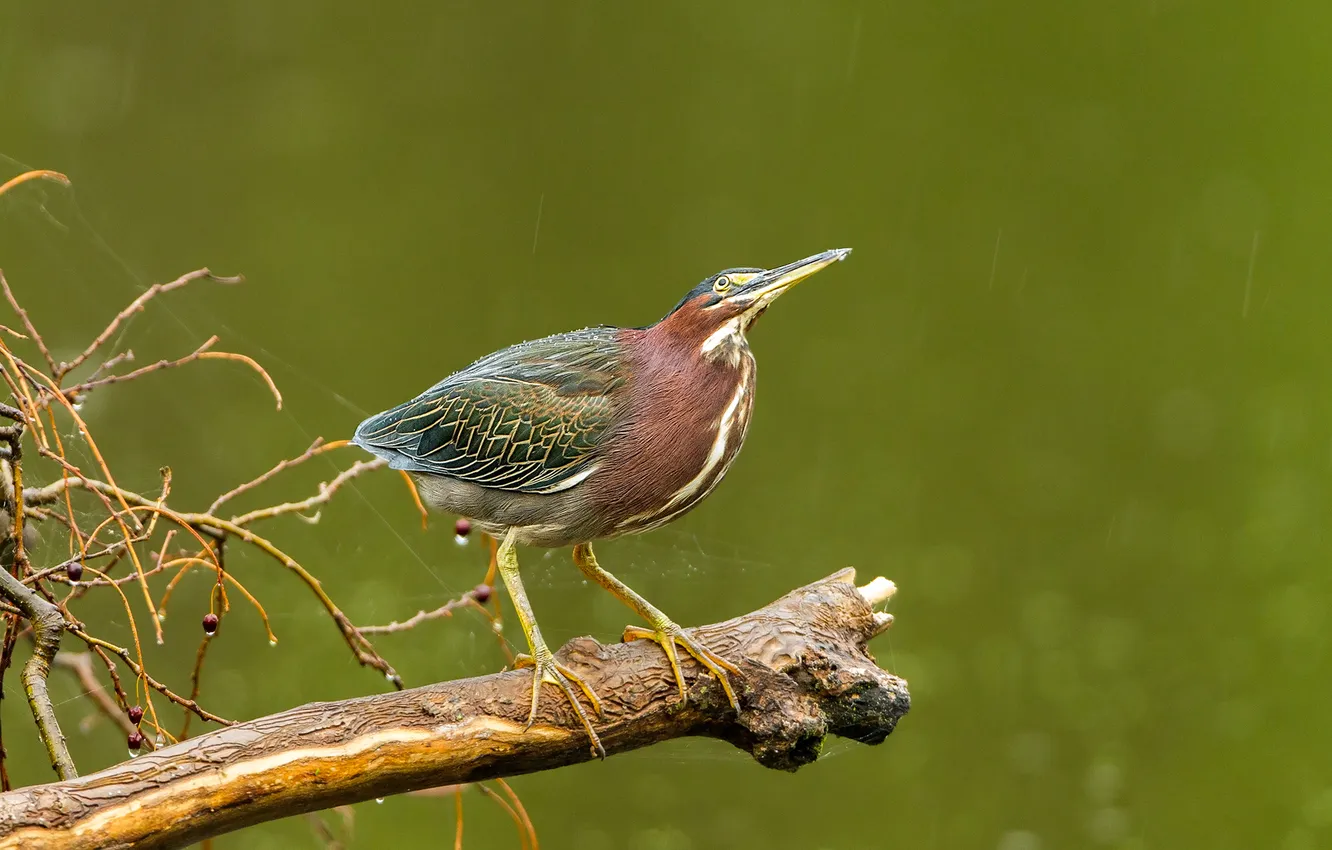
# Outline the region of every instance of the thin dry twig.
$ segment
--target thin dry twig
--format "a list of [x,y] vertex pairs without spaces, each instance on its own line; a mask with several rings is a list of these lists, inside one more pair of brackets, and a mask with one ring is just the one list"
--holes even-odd
[[404,621],[394,621],[386,625],[360,627],[361,634],[390,634],[409,630],[426,621],[452,616],[453,611],[463,607],[473,607],[489,619],[491,614],[478,600],[478,589],[473,589],[431,611],[420,610],[416,614]]
[[13,177],[0,186],[0,196],[22,184],[34,180],[43,179],[59,183],[65,186],[70,186],[70,180],[63,174],[49,170],[31,170]]
[[[191,675],[191,691],[189,699],[197,703],[200,693],[200,685],[203,665],[208,648],[212,641],[213,635],[206,634],[201,637],[199,646],[196,653],[196,659]],[[178,737],[181,741],[188,737],[191,720],[194,715],[191,711],[185,709],[182,730]]]
[[115,368],[124,362],[133,362],[136,356],[131,348],[113,356],[99,365],[89,376],[88,380],[93,380]]
[[476,783],[477,790],[500,806],[512,819],[518,832],[520,843],[522,850],[537,850],[531,843],[528,832],[522,819],[515,808],[505,798],[482,783]]
[[223,284],[237,284],[243,282],[243,276],[226,277],[214,275],[208,268],[202,268],[187,273],[168,283],[157,283],[152,285],[112,319],[105,329],[93,340],[85,350],[68,363],[61,363],[53,371],[52,375],[57,385],[67,375],[79,367],[113,336],[125,320],[144,309],[144,305],[157,296],[181,288],[196,280],[204,279]]
[[76,487],[114,496],[135,506],[131,510],[147,508],[157,510],[183,528],[192,529],[198,534],[214,533],[217,538],[233,536],[265,553],[298,576],[313,592],[330,615],[359,662],[379,671],[398,688],[402,687],[401,677],[378,653],[323,589],[321,583],[296,560],[264,537],[236,522],[204,513],[178,513],[160,507],[145,497],[106,482],[80,477],[52,483],[43,488],[28,491],[29,504],[51,503],[66,488]]
[[497,778],[495,781],[502,789],[512,805],[518,816],[521,829],[525,831],[530,847],[534,850],[539,850],[538,840],[534,826],[526,810],[517,795],[503,778]]
[[70,671],[77,679],[85,695],[89,698],[102,714],[118,726],[127,736],[138,730],[130,720],[126,712],[106,690],[104,686],[98,681],[91,651],[78,652],[62,651],[57,653],[53,661],[54,666]]
[[232,352],[226,352],[206,351],[199,355],[199,359],[215,359],[228,360],[241,363],[251,368],[260,377],[276,400],[276,409],[281,411],[283,403],[283,398],[274,381],[265,369],[256,361],[245,355]]
[[316,836],[324,846],[324,850],[345,850],[354,835],[354,809],[350,806],[338,806],[331,810],[339,815],[343,834],[342,839],[335,835],[321,812],[311,812],[305,816]]
[[454,850],[462,850],[464,824],[462,795],[463,787],[459,786],[454,790],[456,825]]
[[226,726],[235,725],[236,721],[232,721],[207,711],[200,706],[195,701],[176,694],[168,687],[148,674],[134,659],[128,649],[96,637],[79,628],[71,627],[69,632],[93,648],[98,648],[118,657],[129,666],[132,671],[150,687],[177,704],[188,709],[204,720]]
[[[300,501],[285,503],[253,511],[231,519],[236,526],[243,526],[260,519],[266,519],[292,513],[302,514],[316,507],[326,504],[344,484],[363,473],[385,467],[387,462],[382,459],[378,458],[370,461],[357,461],[330,481],[319,486],[319,491],[316,495]],[[313,522],[317,521],[317,516],[309,521]]]
[[71,399],[99,387],[134,380],[157,371],[183,366],[198,360],[219,341],[219,337],[214,334],[192,353],[176,359],[163,359],[123,374],[113,374],[98,378],[94,377],[79,384],[62,390],[66,397]]
[[346,445],[346,441],[338,441],[331,444],[325,443],[322,437],[316,439],[312,445],[299,456],[282,460],[264,473],[222,494],[207,508],[206,513],[217,514],[222,505],[234,498],[267,482],[285,470],[300,464],[328,450]]
[[33,324],[26,310],[22,308],[14,295],[2,270],[0,270],[0,285],[8,302],[20,319],[27,332],[26,338],[34,342],[41,354],[54,374],[56,368],[56,362],[42,337]]

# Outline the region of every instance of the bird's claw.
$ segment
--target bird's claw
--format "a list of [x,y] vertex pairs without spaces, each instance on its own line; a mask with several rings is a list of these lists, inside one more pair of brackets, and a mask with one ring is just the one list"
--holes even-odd
[[687,690],[675,648],[677,644],[717,678],[732,708],[739,712],[739,703],[728,677],[727,672],[739,675],[740,671],[738,667],[697,642],[674,623],[668,621],[653,629],[631,626],[625,628],[622,639],[626,642],[639,639],[651,639],[662,647],[672,671],[681,696],[678,705],[682,707],[687,703]]
[[572,685],[577,685],[599,717],[604,713],[601,701],[587,683],[569,668],[561,664],[550,653],[536,657],[526,654],[521,654],[515,657],[513,665],[516,668],[534,667],[530,713],[524,730],[530,729],[536,720],[542,683],[547,683],[555,686],[562,691],[590,738],[592,753],[599,758],[605,759],[606,752],[587,714],[581,705]]

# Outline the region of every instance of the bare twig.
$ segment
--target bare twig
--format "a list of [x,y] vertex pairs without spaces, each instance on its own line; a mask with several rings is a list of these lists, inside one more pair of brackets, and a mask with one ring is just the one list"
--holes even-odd
[[220,339],[214,334],[192,353],[173,360],[163,359],[123,374],[113,374],[98,378],[91,378],[79,384],[62,390],[66,397],[73,398],[98,387],[134,380],[154,372],[186,365],[199,359]]
[[476,787],[479,792],[493,801],[502,808],[514,823],[518,831],[521,850],[532,850],[532,846],[525,828],[516,809],[502,796],[481,783],[477,783]]
[[452,616],[453,611],[463,607],[473,607],[489,618],[490,614],[477,599],[477,592],[475,588],[431,611],[420,610],[416,614],[404,621],[394,621],[386,625],[358,627],[362,634],[390,634],[409,630],[425,621]]
[[456,824],[454,850],[462,850],[464,822],[463,813],[463,803],[462,798],[463,786],[456,786],[454,790]]
[[521,801],[506,781],[502,778],[498,778],[494,781],[500,786],[508,798],[517,817],[517,825],[521,832],[526,835],[526,843],[534,850],[539,850],[539,846],[534,825]]
[[388,662],[384,660],[323,589],[322,584],[298,562],[265,538],[256,534],[248,528],[210,515],[200,514],[180,514],[185,522],[211,528],[232,535],[264,552],[296,575],[310,588],[333,619],[353,653],[361,664],[377,670],[385,675],[386,679],[399,689],[403,687],[401,678]]
[[0,285],[3,289],[4,294],[11,307],[19,317],[27,332],[27,338],[33,341],[53,372],[56,368],[56,363],[42,337],[33,324],[26,310],[22,308],[16,299],[2,270],[0,270]]
[[0,186],[0,196],[19,185],[32,180],[43,179],[69,186],[70,182],[66,176],[58,172],[47,170],[32,170],[16,176]]
[[[233,536],[265,553],[298,576],[314,593],[331,617],[359,662],[384,674],[387,680],[399,688],[403,686],[399,675],[378,653],[360,631],[331,599],[318,580],[296,560],[265,538],[243,525],[206,513],[178,513],[158,506],[154,501],[110,483],[84,477],[64,479],[41,488],[27,490],[28,504],[53,503],[66,488],[81,488],[116,498],[141,509],[159,510],[168,518],[182,527],[192,529],[201,534],[211,534],[218,539]],[[317,504],[326,497],[319,494],[309,500],[291,505]],[[361,462],[357,474],[375,462]],[[288,507],[278,513],[290,512],[298,507]],[[350,468],[340,478],[345,481]],[[324,490],[334,486],[331,481]],[[149,610],[156,611],[156,607],[151,605]]]
[[70,671],[77,679],[84,693],[105,716],[119,727],[127,736],[138,730],[126,714],[126,707],[120,706],[97,679],[92,653],[88,651],[82,652],[61,651],[56,654],[53,660],[54,666]]
[[[200,693],[200,685],[202,669],[208,648],[212,641],[212,635],[206,634],[201,637],[196,654],[196,659],[191,675],[191,691],[189,699],[196,703]],[[183,740],[188,737],[191,720],[194,715],[192,711],[186,709],[179,739]]]
[[102,363],[90,374],[88,380],[93,380],[124,362],[133,362],[136,357],[132,349],[125,349],[127,350],[113,356]]
[[384,467],[387,463],[383,459],[377,458],[370,461],[357,461],[330,481],[320,485],[318,494],[303,500],[285,503],[249,512],[233,519],[232,523],[238,526],[244,526],[256,520],[271,518],[292,513],[304,513],[316,507],[326,504],[345,483],[363,473]]
[[[0,646],[0,697],[3,697],[3,678],[12,663],[12,654],[16,644],[21,614],[7,614],[3,642]],[[3,743],[3,737],[0,733],[0,788],[4,791],[10,790],[11,786],[6,763],[7,753]],[[0,723],[4,713],[0,712]]]
[[311,446],[299,456],[282,460],[266,472],[253,479],[238,486],[220,495],[208,508],[206,512],[210,514],[217,514],[222,505],[234,498],[267,482],[283,471],[306,461],[323,452],[346,445],[345,441],[338,441],[332,444],[326,444],[322,438],[317,438]]
[[0,416],[11,420],[13,424],[0,427],[0,441],[8,445],[8,457],[3,462],[6,467],[6,493],[2,494],[10,513],[9,530],[13,550],[14,576],[22,576],[27,572],[28,566],[25,549],[26,545],[24,530],[25,516],[23,496],[22,440],[26,419],[21,412],[7,405],[0,404]]
[[150,687],[177,704],[188,709],[204,720],[226,726],[235,725],[235,722],[206,711],[195,701],[176,694],[162,683],[146,673],[143,667],[136,662],[129,650],[93,636],[79,628],[69,628],[71,634],[83,641],[95,650],[100,649],[117,656],[129,666],[132,671]]
[[149,301],[157,296],[182,287],[196,280],[204,279],[223,284],[235,284],[244,281],[242,276],[228,277],[215,276],[208,268],[203,268],[188,273],[171,282],[153,284],[111,320],[107,327],[93,340],[85,350],[68,363],[61,363],[54,370],[52,376],[58,384],[64,377],[81,365],[112,337],[123,322],[135,313],[140,312]]
[[275,383],[269,374],[258,362],[247,356],[240,353],[207,351],[199,355],[199,359],[219,359],[239,362],[247,366],[257,373],[275,399],[277,409],[282,410],[283,398]]

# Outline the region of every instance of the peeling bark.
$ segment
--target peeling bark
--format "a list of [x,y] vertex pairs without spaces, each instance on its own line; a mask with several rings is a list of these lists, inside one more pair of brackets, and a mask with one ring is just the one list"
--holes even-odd
[[[530,695],[530,670],[519,670],[339,702],[314,703],[193,738],[81,778],[0,794],[0,848],[175,848],[268,820],[420,789],[545,770],[591,759],[586,735],[565,701],[546,694],[536,724],[524,730]],[[648,640],[606,646],[586,637],[573,640],[557,654],[604,698],[606,712],[596,725],[609,755],[673,738],[703,735],[727,740],[770,768],[793,770],[814,760],[829,733],[874,745],[883,741],[910,707],[906,682],[880,669],[866,649],[869,640],[889,627],[892,617],[872,609],[894,592],[893,584],[880,577],[857,589],[853,570],[844,570],[737,619],[692,630],[697,638],[742,668],[734,682],[743,710],[731,711],[720,687],[691,660],[682,659],[689,691],[688,705],[678,708],[678,690],[660,648]]]

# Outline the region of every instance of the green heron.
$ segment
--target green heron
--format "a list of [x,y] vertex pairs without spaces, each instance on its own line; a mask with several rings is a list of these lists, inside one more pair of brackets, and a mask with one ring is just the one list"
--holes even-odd
[[675,647],[679,646],[717,677],[732,707],[739,707],[727,674],[739,669],[699,643],[653,605],[597,564],[590,542],[659,527],[682,516],[715,489],[742,446],[749,423],[755,387],[755,363],[744,334],[776,298],[799,281],[846,257],[851,249],[835,249],[775,269],[739,268],[718,272],[695,287],[659,322],[640,328],[593,327],[526,342],[492,353],[440,382],[408,402],[365,420],[355,431],[354,443],[411,475],[432,508],[463,516],[498,541],[497,564],[530,647],[530,655],[520,656],[515,665],[534,667],[529,727],[536,716],[542,682],[561,689],[590,736],[594,753],[604,755],[600,741],[574,690],[576,685],[599,716],[601,700],[577,674],[557,661],[542,638],[519,575],[516,546],[573,547],[573,560],[580,570],[645,618],[652,628],[627,627],[623,640],[650,638],[662,646],[684,703],[686,690]]

